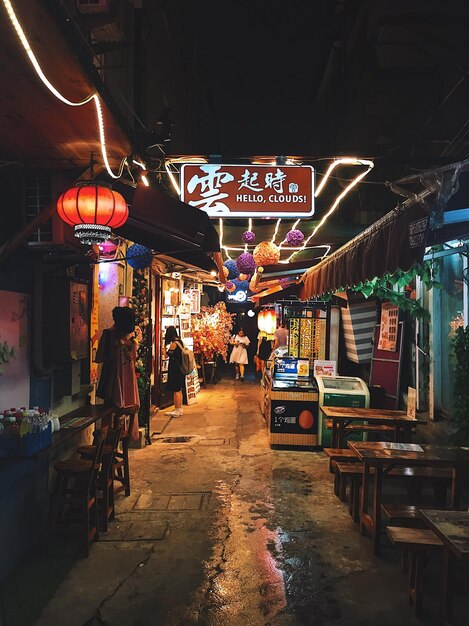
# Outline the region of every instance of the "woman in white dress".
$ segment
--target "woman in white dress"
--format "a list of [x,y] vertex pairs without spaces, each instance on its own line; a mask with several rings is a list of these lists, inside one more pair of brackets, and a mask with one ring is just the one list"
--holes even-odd
[[230,342],[233,347],[230,358],[230,363],[235,363],[236,375],[236,380],[244,381],[244,372],[245,366],[248,362],[247,346],[248,347],[250,343],[249,338],[244,334],[244,330],[241,328],[236,335],[231,338]]

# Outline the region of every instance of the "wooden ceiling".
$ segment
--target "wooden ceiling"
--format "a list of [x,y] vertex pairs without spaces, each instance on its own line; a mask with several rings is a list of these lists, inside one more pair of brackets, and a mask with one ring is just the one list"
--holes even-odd
[[[42,83],[32,66],[7,15],[4,5],[0,1],[0,160],[6,162],[17,161],[26,166],[63,169],[87,166],[92,151],[97,161],[101,161],[101,150],[95,104],[91,102],[81,107],[71,107],[58,100]],[[73,53],[63,33],[39,0],[14,0],[13,6],[34,53],[48,80],[70,101],[82,100],[95,90]],[[132,152],[129,139],[116,122],[109,109],[101,98],[104,120],[108,155],[112,167],[116,170],[122,158]]]

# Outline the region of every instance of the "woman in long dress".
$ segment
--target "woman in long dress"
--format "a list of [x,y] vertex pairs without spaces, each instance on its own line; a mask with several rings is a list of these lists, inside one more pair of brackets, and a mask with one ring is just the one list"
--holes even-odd
[[[115,307],[112,312],[114,323],[112,327],[104,330],[100,339],[94,362],[102,363],[100,378],[96,394],[108,404],[121,408],[141,405],[140,401],[136,376],[135,365],[138,343],[141,338],[141,332],[135,321],[135,313],[130,307]],[[132,439],[138,439],[138,420],[134,419],[131,435]]]
[[244,330],[241,328],[235,336],[231,339],[230,343],[234,346],[231,353],[230,359],[230,363],[234,363],[236,372],[236,380],[244,381],[244,377],[245,365],[248,364],[248,360],[247,347],[249,346],[250,342],[249,338],[244,334]]

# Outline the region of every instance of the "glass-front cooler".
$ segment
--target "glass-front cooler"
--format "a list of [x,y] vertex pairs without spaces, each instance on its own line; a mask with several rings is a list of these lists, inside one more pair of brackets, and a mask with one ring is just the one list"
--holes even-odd
[[[324,376],[316,376],[319,393],[319,407],[324,406],[354,407],[359,408],[369,408],[370,395],[368,387],[362,379],[357,377],[339,376],[332,377]],[[318,430],[319,440],[319,444],[323,447],[329,447],[331,444],[332,431],[325,428],[323,412],[319,408],[319,426]],[[362,439],[363,435],[353,434],[348,437],[351,439]]]

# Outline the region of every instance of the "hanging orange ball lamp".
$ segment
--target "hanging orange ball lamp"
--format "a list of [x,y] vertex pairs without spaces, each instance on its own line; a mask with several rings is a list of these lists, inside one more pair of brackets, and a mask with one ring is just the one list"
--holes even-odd
[[66,223],[74,227],[75,235],[83,244],[97,244],[106,240],[110,237],[112,229],[118,228],[126,222],[128,217],[128,206],[122,195],[106,186],[87,181],[79,184],[63,193],[57,201],[57,210],[60,218]]
[[277,325],[276,311],[272,309],[269,309],[264,312],[264,317],[263,321],[264,331],[269,335],[274,335]]

